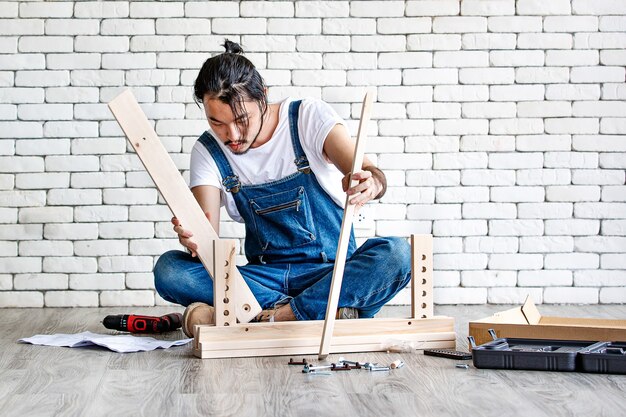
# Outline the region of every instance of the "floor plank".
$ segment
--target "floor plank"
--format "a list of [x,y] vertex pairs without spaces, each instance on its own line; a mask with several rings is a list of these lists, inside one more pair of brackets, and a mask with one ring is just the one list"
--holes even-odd
[[[211,360],[201,360],[192,356],[190,345],[151,352],[119,354],[99,348],[74,349],[38,346],[16,343],[17,339],[38,334],[75,333],[87,330],[100,333],[114,333],[102,327],[101,320],[105,315],[131,312],[126,308],[92,309],[4,309],[0,329],[0,408],[3,416],[251,416],[348,415],[371,416],[460,416],[475,415],[500,417],[524,415],[543,416],[612,416],[622,414],[626,403],[626,377],[617,375],[465,369],[455,368],[456,361],[425,356],[420,353],[368,353],[329,355],[328,362],[334,362],[342,355],[354,360],[387,363],[399,358],[405,362],[405,366],[391,372],[371,372],[365,371],[333,372],[330,376],[302,374],[301,367],[287,365],[289,357],[269,357]],[[467,321],[488,316],[511,306],[439,306],[435,314],[455,316],[459,349],[466,349]],[[626,306],[556,306],[542,305],[538,307],[544,315],[579,317],[626,318]],[[156,315],[183,310],[169,307],[134,308],[133,313]],[[381,312],[380,317],[408,316],[408,307],[388,307]],[[172,340],[185,337],[178,331],[156,337]],[[316,355],[303,356],[315,363]]]

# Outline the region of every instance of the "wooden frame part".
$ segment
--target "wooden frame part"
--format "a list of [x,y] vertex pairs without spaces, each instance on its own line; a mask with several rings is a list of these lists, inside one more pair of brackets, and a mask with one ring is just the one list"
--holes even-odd
[[[326,312],[321,342],[318,356],[321,359],[325,358],[328,354],[333,332],[336,312],[338,304],[352,227],[355,210],[355,205],[349,202],[353,196],[346,195],[344,210],[340,232],[339,243],[337,249]],[[370,91],[366,93],[362,106],[360,122],[357,135],[353,160],[351,174],[361,171],[363,163],[364,155],[367,126],[369,122],[374,93]],[[350,180],[350,187],[355,187],[359,182],[355,180]]]
[[[195,240],[198,245],[197,254],[207,271],[211,271],[213,267],[213,241],[219,238],[176,167],[130,90],[126,90],[107,104],[172,212],[186,229],[193,231]],[[248,322],[261,312],[261,308],[259,304],[238,270],[232,268],[233,288],[238,297],[238,302],[234,309],[236,318],[243,322]]]
[[411,235],[411,260],[412,264],[411,275],[411,315],[414,319],[421,318],[429,318],[433,317],[433,258],[432,260],[433,242],[432,235]]

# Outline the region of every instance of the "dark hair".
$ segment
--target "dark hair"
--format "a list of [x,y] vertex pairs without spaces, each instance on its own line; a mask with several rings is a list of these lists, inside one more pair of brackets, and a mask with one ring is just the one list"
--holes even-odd
[[[207,59],[203,65],[195,81],[194,88],[194,97],[199,103],[203,103],[204,97],[215,98],[230,106],[235,118],[245,115],[244,101],[256,101],[263,118],[267,110],[267,97],[265,91],[266,86],[263,79],[250,60],[242,55],[244,51],[240,45],[225,38],[224,48],[225,52]],[[243,117],[244,129],[243,135],[247,133],[248,119]]]

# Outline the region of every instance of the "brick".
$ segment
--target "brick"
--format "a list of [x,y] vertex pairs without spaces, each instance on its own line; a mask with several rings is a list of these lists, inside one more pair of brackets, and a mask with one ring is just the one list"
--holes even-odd
[[428,33],[431,31],[431,19],[424,17],[411,18],[407,17],[397,18],[381,18],[376,19],[375,23],[378,33],[385,34],[405,34]]
[[105,206],[79,206],[74,208],[74,222],[101,222],[124,221],[128,220],[128,206],[119,206],[107,205]]
[[610,288],[601,288],[599,296],[600,303],[605,304],[612,303],[623,304],[626,299],[626,292],[621,288],[614,289]]
[[462,84],[513,84],[515,81],[515,70],[512,68],[461,68],[459,71],[459,82]]
[[606,186],[602,188],[602,196],[601,201],[626,201],[626,186],[619,185],[617,186]]
[[500,287],[496,288],[488,288],[488,302],[494,304],[523,304],[529,295],[536,302],[540,304],[543,300],[542,288],[519,288]]
[[147,18],[170,17],[180,17],[184,15],[183,3],[179,2],[158,3],[154,4],[146,3],[136,3],[130,2],[130,18]]
[[520,49],[571,49],[573,45],[573,40],[572,35],[568,34],[524,33],[526,34],[518,34],[517,47]]
[[74,53],[72,54],[47,54],[46,58],[47,62],[47,68],[52,69],[100,69],[101,58],[100,54],[92,53]]
[[4,59],[0,61],[0,70],[20,70],[25,69],[29,70],[45,68],[45,58],[44,54],[38,53],[29,54],[25,53],[20,54],[9,54],[3,55]]
[[358,52],[373,52],[396,51],[400,51],[404,52],[406,49],[406,40],[404,35],[355,35],[351,37],[351,50]]
[[[461,103],[409,103],[406,108],[409,118],[430,118],[434,119],[453,118],[459,118],[461,115]],[[458,138],[456,141],[456,150],[458,150]]]
[[541,32],[543,26],[542,21],[542,17],[538,16],[505,16],[501,17],[488,17],[488,28],[489,32],[521,33],[522,32]]
[[427,169],[431,168],[432,162],[432,157],[427,154],[381,154],[378,159],[378,166],[382,169],[386,168],[399,169]]
[[423,51],[446,50],[461,50],[461,35],[457,34],[411,34],[407,36],[406,47],[408,51]]
[[0,120],[10,120],[17,119],[17,111],[18,107],[16,105],[10,104],[0,104]]
[[294,15],[294,5],[289,2],[283,2],[274,4],[261,1],[251,1],[240,4],[240,15],[243,17],[290,17]]
[[569,81],[569,68],[561,67],[527,67],[523,68],[518,68],[515,73],[515,81],[519,84],[538,84],[563,83]]
[[592,201],[599,201],[600,197],[600,186],[595,186],[574,185],[570,186],[550,186],[546,188],[546,201],[567,201],[571,202]]
[[13,208],[3,207],[0,210],[0,222],[3,223],[17,223],[18,221],[18,212],[17,208]]
[[481,270],[486,268],[487,264],[487,255],[483,254],[435,254],[433,260],[434,268],[437,270]]
[[[17,242],[8,242],[4,241],[0,243],[0,256],[5,257],[18,257],[18,247]],[[7,278],[0,278],[0,288],[6,289],[10,289],[13,287],[9,280],[9,285],[7,286],[4,280]],[[1,214],[5,214],[6,210],[2,210]],[[9,219],[3,218],[3,223]],[[13,216],[15,221],[17,216]]]
[[129,17],[129,6],[128,2],[120,1],[99,1],[97,2],[80,2],[75,4],[74,9],[74,17],[81,18],[101,18],[124,17]]
[[543,268],[543,255],[537,254],[491,254],[489,260],[488,268],[492,270],[538,270]]
[[106,188],[125,187],[125,177],[123,173],[97,172],[91,173],[73,173],[71,177],[71,188]]
[[571,149],[572,140],[570,135],[518,135],[516,139],[516,149],[519,151],[567,151]]
[[99,305],[98,300],[98,293],[94,291],[49,291],[45,293],[45,307],[96,307]]
[[623,271],[613,270],[579,270],[574,272],[574,285],[579,287],[607,286],[607,287],[622,286],[626,285],[626,276]]
[[520,203],[517,205],[518,209],[518,218],[522,219],[526,218],[535,219],[567,219],[572,217],[573,211],[573,204],[569,203]]
[[615,235],[626,236],[626,221],[620,220],[602,220],[602,226],[601,231],[603,235]]
[[541,236],[543,233],[544,225],[541,220],[536,220],[505,219],[501,220],[489,220],[489,236]]
[[434,302],[439,305],[452,304],[485,304],[487,301],[487,288],[436,288],[434,291]]
[[[622,16],[600,16],[599,19],[599,27],[600,31],[608,31],[623,32],[626,25],[626,17]],[[596,31],[598,27],[595,28],[587,29],[583,31]],[[596,19],[594,16],[589,18]]]
[[307,1],[295,1],[295,15],[298,17],[347,17],[350,13],[350,3],[347,1],[317,1],[314,3]]
[[460,10],[459,2],[455,0],[417,0],[415,1],[407,1],[405,12],[407,16],[435,16],[458,15]]
[[68,104],[20,104],[18,107],[18,117],[22,120],[70,120],[73,116],[72,105]]
[[59,36],[22,36],[19,40],[19,52],[73,52],[73,40],[71,37]]
[[518,237],[502,237],[480,236],[478,237],[466,237],[464,240],[464,251],[470,253],[516,253],[518,250]]
[[[323,53],[308,53],[305,55],[313,55],[320,56],[320,61],[323,61],[323,67],[326,69],[373,69],[377,67],[377,54],[373,53],[358,53]],[[294,55],[299,56],[304,54],[282,54],[269,53],[268,58],[275,66],[279,65],[289,69],[294,68],[298,68],[298,64],[300,60],[293,62],[293,67],[287,67],[290,63],[290,56]],[[318,67],[317,63],[315,64],[302,62],[303,65],[310,69]],[[283,55],[286,59],[283,60]],[[277,59],[272,59],[274,57]]]
[[[572,116],[572,106],[570,102],[562,101],[529,101],[517,103],[517,113],[518,117],[549,117]],[[540,131],[535,133],[541,133]]]
[[64,188],[69,187],[69,173],[34,173],[32,174],[17,174],[15,180],[15,188],[20,189],[41,189]]
[[515,170],[478,169],[466,169],[461,172],[461,184],[466,186],[479,185],[515,185]]
[[434,160],[433,165],[434,169],[455,169],[478,168],[486,168],[488,159],[487,155],[482,152],[465,152],[461,153],[436,153],[433,157]]
[[21,157],[9,156],[7,157],[0,157],[0,172],[5,172],[14,174],[20,172],[40,172],[44,171],[43,159],[39,157]]
[[206,2],[194,1],[192,2],[185,2],[185,16],[190,17],[235,17],[239,16],[239,3],[235,2],[226,2],[210,3]]
[[69,85],[70,81],[69,71],[54,71],[36,70],[34,71],[17,71],[15,77],[15,85],[17,86],[32,87],[65,86]]
[[405,6],[404,1],[388,1],[375,0],[371,1],[350,1],[350,15],[357,17],[386,17],[403,16],[404,14]]
[[126,287],[130,289],[154,289],[154,281],[153,276],[150,272],[149,274],[143,273],[126,273]]
[[626,132],[626,118],[612,118],[606,117],[601,119],[600,128],[600,133],[607,134],[622,134]]
[[41,257],[23,257],[0,257],[0,270],[6,273],[38,273],[42,271],[41,261]]
[[602,203],[578,203],[574,205],[574,216],[578,218],[589,218],[594,219],[598,218],[603,219],[609,219],[622,218],[624,211],[626,208],[626,204],[622,203],[611,203],[606,202]]
[[13,307],[32,307],[39,308],[44,306],[44,302],[43,293],[35,291],[2,291],[0,294],[0,307],[10,308]]
[[73,209],[70,207],[24,207],[19,212],[19,223],[68,223],[73,221]]
[[544,19],[544,32],[594,32],[598,30],[598,18],[593,16],[546,16]]
[[[181,51],[185,50],[185,37],[177,35],[157,35],[153,36],[149,35],[141,35],[137,36],[133,36],[130,41],[130,51],[135,52],[150,52],[173,51]],[[128,47],[123,51],[102,51],[105,52],[124,52],[128,51]],[[199,50],[188,46],[187,50],[192,51]],[[192,42],[193,37],[189,37],[188,42]]]
[[574,36],[574,47],[577,49],[618,49],[622,48],[626,39],[626,33],[614,33],[607,32],[603,33],[576,33]]
[[515,15],[515,2],[511,0],[466,0],[461,3],[461,14],[464,15],[490,16],[509,15]]
[[[73,19],[47,19],[45,26],[45,31],[46,35],[98,35],[100,27],[100,22],[96,19],[79,19],[81,20]],[[87,37],[87,39],[93,39],[96,37]],[[85,45],[87,43],[81,43],[81,45]]]
[[602,64],[608,66],[612,65],[617,66],[622,65],[626,65],[626,53],[622,50],[604,50],[600,52],[600,60]]
[[69,288],[73,290],[107,290],[124,289],[124,274],[69,274]]
[[603,169],[599,170],[572,170],[572,184],[595,185],[620,185],[624,184],[624,170],[614,170]]
[[[441,89],[440,84],[457,84],[458,80],[458,70],[450,68],[443,68],[439,69],[408,69],[403,71],[403,85],[435,85]],[[483,86],[474,86],[479,88],[474,90],[479,91]]]
[[433,62],[432,53],[428,52],[384,52],[379,54],[378,68],[408,68],[431,67]]
[[[325,52],[328,46],[329,51],[344,52],[349,49],[349,37],[325,37],[318,46],[312,40],[314,36],[299,36],[297,42],[297,49],[296,46],[296,41],[293,36],[275,35],[255,35],[253,36],[247,35],[242,37],[242,43],[249,51],[256,52],[293,52],[297,50],[304,52]],[[332,38],[340,38],[334,42]],[[335,42],[335,47],[329,47]]]
[[481,49],[485,50],[500,49],[515,49],[516,45],[516,34],[486,33],[470,33],[462,35],[462,47],[464,50]]
[[597,269],[599,266],[599,255],[586,253],[568,253],[562,254],[547,254],[545,257],[545,269]]
[[489,62],[490,66],[501,67],[499,66],[507,67],[540,66],[544,66],[544,51],[525,50],[507,51],[500,51],[497,50],[489,52]]
[[109,306],[154,306],[154,292],[149,290],[125,290],[123,291],[102,291],[100,295],[100,305],[104,307]]
[[8,274],[4,274],[0,275],[0,291],[1,289],[0,295],[3,292],[7,291],[12,289],[12,275]]
[[40,19],[0,19],[0,35],[40,35],[44,35],[44,21]]
[[536,271],[518,271],[518,285],[521,287],[537,287],[560,286],[571,286],[573,281],[571,271],[561,270],[540,270]]
[[602,269],[622,269],[622,270],[626,268],[626,264],[624,254],[620,253],[621,254],[605,254],[601,255],[601,259],[600,264]]
[[443,120],[435,120],[435,133],[438,135],[458,135],[487,134],[489,128],[487,120],[473,119],[447,119]]
[[79,86],[117,86],[123,84],[124,80],[124,72],[120,70],[73,70],[71,77],[72,81],[72,85]]
[[520,185],[547,185],[570,184],[571,178],[570,170],[564,169],[522,169],[517,171],[517,183]]
[[487,203],[465,203],[463,206],[463,219],[499,219],[516,218],[516,209],[515,204]]
[[129,41],[127,37],[117,36],[76,36],[74,44],[74,48],[76,52],[98,52],[102,53],[107,52],[125,52],[129,50]]
[[23,257],[26,256],[74,256],[74,246],[71,241],[63,240],[30,240],[20,242],[19,256]]
[[5,54],[17,54],[18,37],[9,37],[5,36],[1,38],[0,39],[0,53]]
[[497,85],[489,87],[490,97],[490,101],[530,101],[543,100],[544,96],[544,85]]
[[607,0],[595,3],[582,0],[572,0],[572,13],[577,14],[604,15],[605,14],[626,14],[626,5],[619,0]]
[[19,4],[17,2],[3,1],[4,2],[0,2],[0,17],[6,18],[8,17],[12,18],[14,17],[18,17],[18,8]]
[[550,118],[544,120],[545,130],[546,133],[555,134],[593,134],[599,132],[599,120],[596,118],[583,118],[579,117],[577,118],[558,118],[554,119]]
[[152,257],[148,256],[106,256],[98,258],[98,267],[99,272],[147,272],[152,271]]
[[600,220],[574,219],[556,219],[554,220],[545,220],[545,235],[575,236],[596,235],[600,229]]
[[600,159],[599,166],[603,168],[622,168],[622,169],[626,168],[626,158],[623,157],[626,156],[622,153],[604,153],[600,155]]
[[65,274],[16,274],[14,281],[14,290],[53,290],[68,289],[68,276]]
[[592,236],[590,237],[578,237],[574,239],[574,250],[577,252],[592,252],[615,253],[621,253],[625,252],[626,246],[626,237],[617,237],[613,236],[609,237],[605,236]]
[[[133,239],[130,244],[130,248],[129,253],[132,255],[149,255],[158,256],[167,251],[181,248],[180,247],[180,243],[175,239]],[[220,235],[225,237],[227,235]]]
[[444,170],[440,171],[426,171],[421,170],[417,171],[406,171],[406,184],[410,186],[439,186],[460,185],[460,176],[459,171]]
[[[377,100],[381,102],[430,102],[432,99],[433,91],[433,87],[429,86],[382,86],[378,88],[378,95]],[[355,99],[349,101],[359,101],[355,92]]]
[[407,219],[412,220],[438,220],[461,219],[461,204],[439,204],[435,205],[425,204],[418,204],[416,205],[409,205],[407,209]]
[[433,135],[433,121],[429,120],[385,120],[380,122],[379,123],[379,132],[381,135],[402,136],[425,135]]
[[449,86],[443,85],[437,85],[434,89],[434,95],[433,97],[435,101],[452,102],[464,102],[487,101],[489,97],[489,90],[487,86],[473,85],[453,85]]
[[23,191],[0,191],[0,205],[3,207],[23,207],[42,206],[46,204],[46,195],[44,191]]
[[100,30],[100,35],[154,35],[156,32],[155,25],[155,21],[151,19],[106,19],[101,21]]
[[490,123],[489,133],[497,135],[502,134],[534,134],[543,133],[544,129],[543,124],[543,120],[539,118],[517,118],[515,119],[501,119],[491,120]]
[[461,283],[463,287],[508,287],[515,286],[517,279],[517,273],[514,271],[462,271],[461,278]]
[[76,190],[55,189],[47,192],[47,205],[81,205],[102,204],[101,190],[92,189]]
[[[262,34],[267,33],[267,20],[264,18],[216,18],[212,20],[212,33],[219,34]],[[157,23],[157,34],[158,32],[158,21]]]
[[553,0],[549,2],[545,2],[540,0],[518,0],[516,3],[516,10],[518,15],[538,15],[542,16],[547,15],[568,15],[571,13],[570,0]]
[[489,54],[485,51],[439,51],[434,53],[433,62],[433,67],[485,67],[489,66]]
[[[435,200],[435,189],[432,187],[388,187],[387,192],[381,199],[381,203],[401,203],[405,204],[416,203],[433,203]],[[419,230],[425,230],[422,224]],[[430,225],[428,229],[430,231]]]
[[568,252],[573,251],[574,245],[574,239],[570,236],[543,236],[539,237],[520,237],[520,245],[519,252],[530,253]]
[[47,103],[80,103],[97,102],[99,99],[99,92],[98,88],[92,87],[66,87],[60,88],[54,87],[56,88],[47,88],[45,94]]
[[546,85],[545,98],[548,100],[598,100],[600,97],[600,87],[597,85],[588,84],[588,85],[562,84],[555,84],[553,85]]
[[455,16],[453,17],[434,17],[433,20],[432,29],[433,33],[456,33],[479,32],[487,32],[487,19],[484,17],[463,17]]
[[[277,19],[272,18],[267,21],[267,33],[270,34],[296,35],[305,34],[318,34],[322,33],[327,34],[350,34],[350,28],[339,25],[329,25],[328,30],[324,25],[324,31],[322,31],[322,23],[320,19],[281,18]],[[376,33],[375,32],[354,28],[355,33]],[[347,22],[349,19],[338,19]],[[324,23],[326,25],[326,19]]]
[[453,203],[476,202],[485,202],[489,201],[489,187],[481,187],[463,186],[461,187],[441,187],[436,189],[436,197],[435,199],[437,203]]
[[570,78],[572,83],[583,83],[606,82],[624,82],[625,70],[623,67],[576,67],[571,69],[571,73]]

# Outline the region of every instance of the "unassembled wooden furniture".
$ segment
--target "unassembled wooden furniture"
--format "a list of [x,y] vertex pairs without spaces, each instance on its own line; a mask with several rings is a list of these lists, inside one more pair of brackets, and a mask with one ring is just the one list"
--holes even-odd
[[[193,230],[198,244],[198,255],[205,267],[214,278],[214,296],[216,312],[216,326],[200,325],[195,327],[194,354],[202,358],[215,358],[282,355],[319,353],[321,358],[330,353],[372,351],[383,351],[400,346],[414,349],[455,347],[454,319],[447,317],[432,317],[432,235],[412,236],[412,305],[410,318],[361,319],[355,320],[334,320],[345,260],[347,244],[339,244],[336,262],[340,261],[334,270],[326,320],[259,323],[247,323],[262,310],[235,265],[235,242],[218,238],[130,91],[126,91],[114,99],[109,106],[171,210],[186,228]],[[362,147],[358,145],[365,129],[363,122],[372,101],[370,96],[364,103],[354,159],[358,166],[363,158]],[[351,220],[346,222],[346,216],[352,216],[354,207],[344,211],[341,235],[349,235]]]

